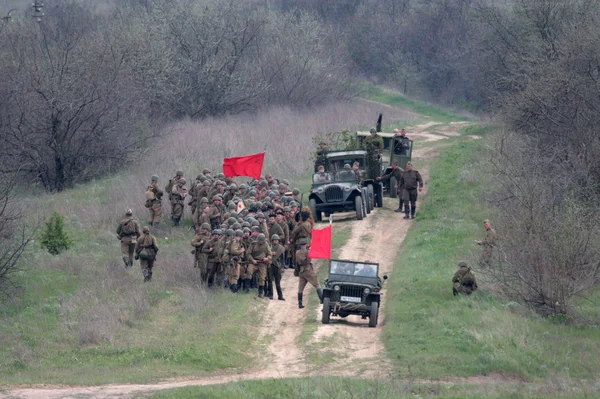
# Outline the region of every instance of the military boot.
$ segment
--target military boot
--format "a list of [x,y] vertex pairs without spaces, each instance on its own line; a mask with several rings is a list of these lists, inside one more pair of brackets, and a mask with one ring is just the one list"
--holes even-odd
[[410,219],[409,211],[408,207],[405,207],[406,211],[405,210],[405,215],[403,219]]
[[158,229],[160,225],[160,222],[154,222],[153,225],[155,229]]
[[213,286],[214,282],[214,278],[213,277],[209,277],[208,280],[207,285],[209,288]]
[[231,292],[235,294],[239,293],[238,292],[238,288],[237,284],[231,284],[230,287]]
[[153,226],[153,222],[151,220],[149,223],[148,221],[148,226],[152,227]]
[[321,288],[317,288],[317,294],[319,298],[321,305],[323,302],[323,289]]
[[129,258],[125,256],[122,258],[126,269],[127,268],[129,267]]
[[414,219],[415,219],[416,211],[416,205],[414,206],[411,205],[410,210],[411,214],[411,218]]
[[302,293],[298,293],[298,307],[301,309],[305,307],[302,302],[303,296],[303,294]]
[[273,300],[274,296],[273,289],[273,284],[272,282],[268,282],[266,291],[269,299],[272,300]]
[[258,298],[264,298],[264,286],[259,286],[258,289]]
[[244,289],[244,293],[249,293],[251,285],[251,279],[245,279]]
[[285,297],[284,299],[281,286],[279,283],[276,283],[276,289],[278,297],[278,300],[285,301]]
[[152,271],[148,271],[148,281],[151,281],[152,277]]

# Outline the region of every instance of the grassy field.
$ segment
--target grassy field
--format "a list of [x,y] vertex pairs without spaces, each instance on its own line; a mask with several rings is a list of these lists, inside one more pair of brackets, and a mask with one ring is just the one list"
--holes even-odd
[[480,290],[470,297],[453,298],[450,281],[459,260],[466,259],[473,266],[478,252],[473,253],[473,240],[482,235],[481,222],[487,215],[479,197],[481,188],[476,182],[477,168],[474,156],[481,143],[464,141],[447,148],[435,162],[429,183],[429,193],[421,205],[417,222],[410,232],[403,246],[390,279],[386,324],[384,330],[384,339],[387,351],[398,367],[397,375],[437,379],[452,376],[467,376],[499,373],[531,381],[586,379],[597,379],[600,368],[600,330],[587,326],[560,324],[538,317],[514,302],[501,301],[493,293],[494,287],[480,279]]

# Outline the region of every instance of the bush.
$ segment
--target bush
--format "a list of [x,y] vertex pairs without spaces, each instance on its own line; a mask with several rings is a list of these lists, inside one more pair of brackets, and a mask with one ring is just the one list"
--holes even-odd
[[72,245],[73,241],[65,230],[64,221],[64,217],[55,211],[50,219],[45,223],[46,227],[41,237],[41,247],[48,250],[49,253],[53,255],[57,255],[63,251],[68,250]]

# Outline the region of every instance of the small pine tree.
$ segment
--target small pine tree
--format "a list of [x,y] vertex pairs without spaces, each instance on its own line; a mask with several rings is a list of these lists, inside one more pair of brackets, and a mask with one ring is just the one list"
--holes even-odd
[[41,247],[47,249],[50,254],[57,255],[61,252],[69,249],[74,241],[71,238],[65,230],[64,217],[55,211],[49,220],[45,224],[45,229],[41,237]]

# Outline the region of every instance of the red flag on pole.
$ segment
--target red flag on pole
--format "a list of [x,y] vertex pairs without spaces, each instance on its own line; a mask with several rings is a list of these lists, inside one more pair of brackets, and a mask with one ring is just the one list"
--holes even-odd
[[259,153],[259,154],[237,157],[225,158],[223,165],[223,173],[226,177],[245,176],[251,177],[259,179],[262,171],[265,153]]
[[312,239],[310,248],[309,253],[309,257],[313,259],[331,259],[332,228],[331,224],[327,227],[319,230],[312,229]]

